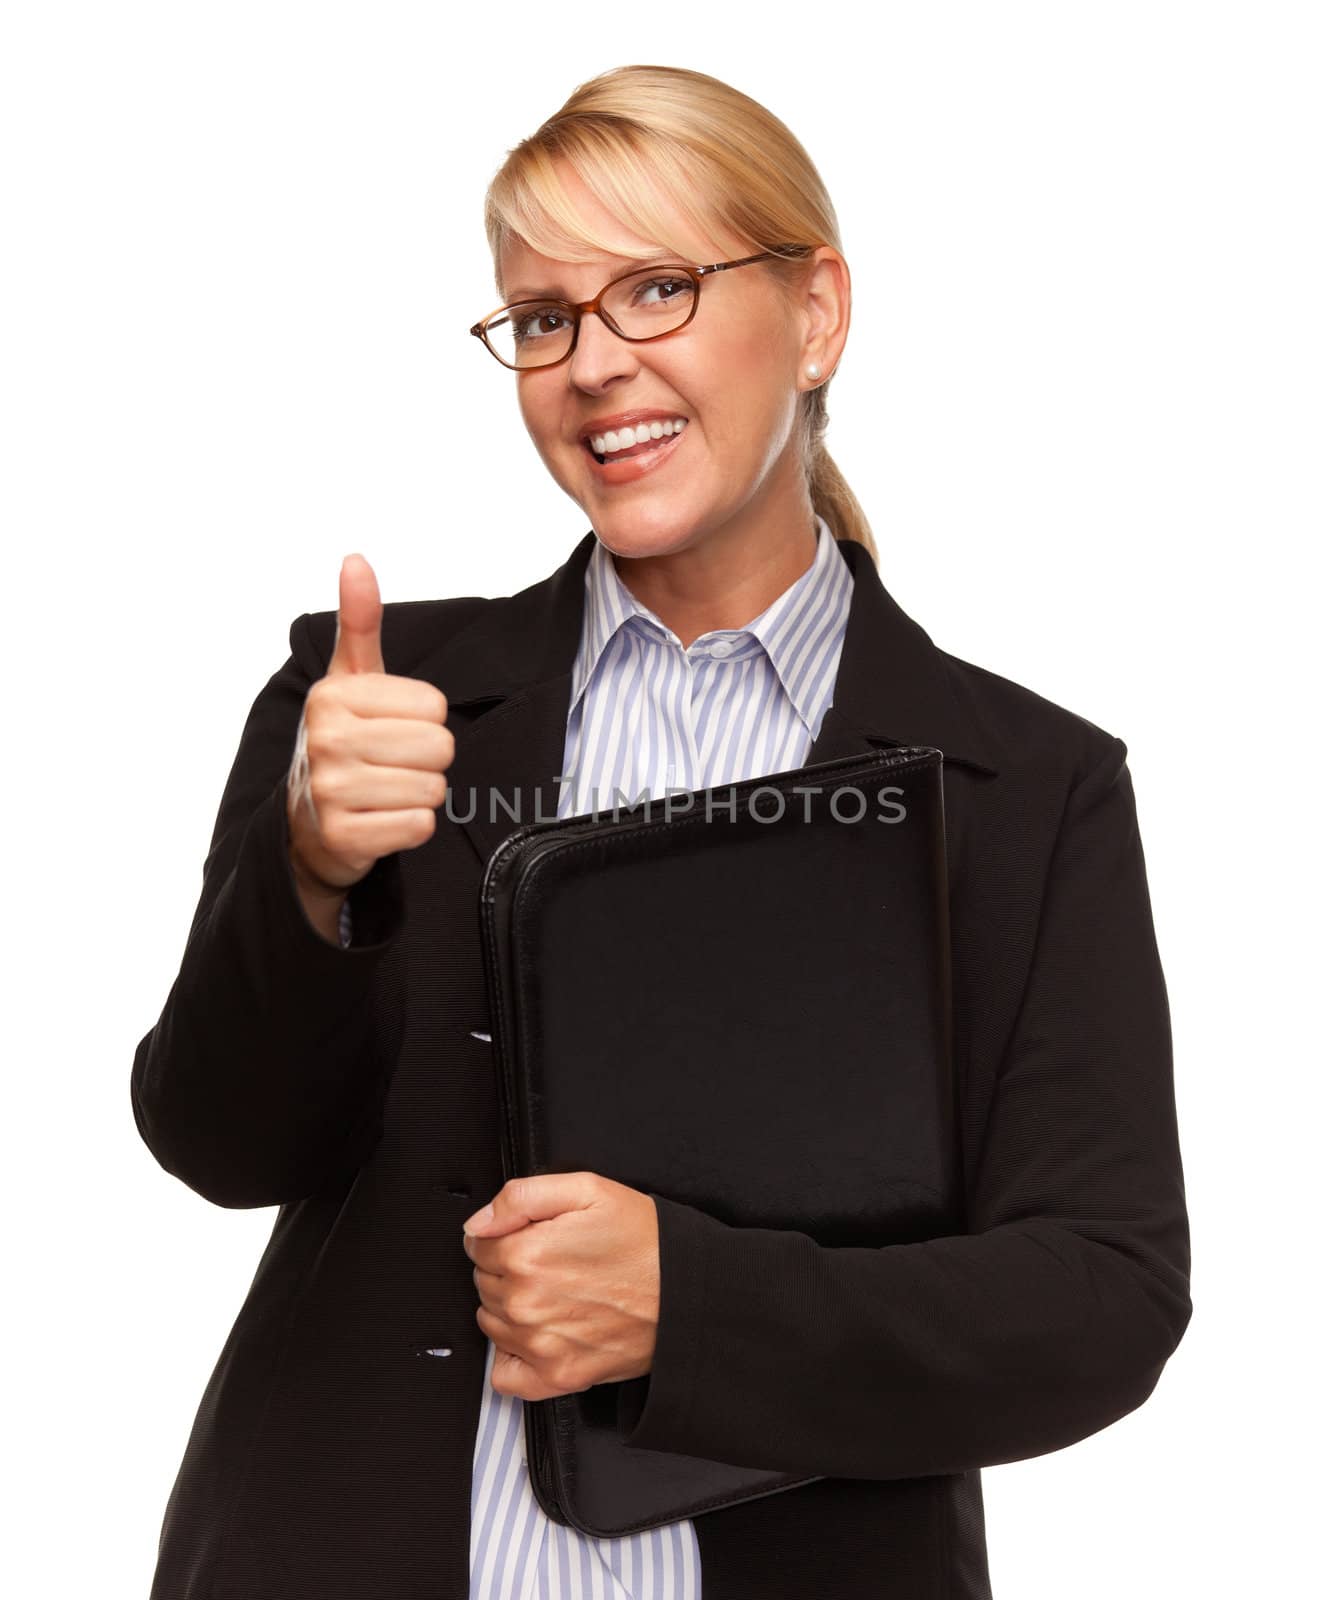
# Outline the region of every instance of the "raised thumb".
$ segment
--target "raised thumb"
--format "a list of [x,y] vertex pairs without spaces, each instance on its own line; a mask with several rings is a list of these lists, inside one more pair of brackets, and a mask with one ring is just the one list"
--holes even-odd
[[385,671],[381,650],[381,629],[382,605],[377,580],[371,566],[360,553],[345,556],[340,573],[336,639],[328,671],[329,675],[365,672],[381,673]]

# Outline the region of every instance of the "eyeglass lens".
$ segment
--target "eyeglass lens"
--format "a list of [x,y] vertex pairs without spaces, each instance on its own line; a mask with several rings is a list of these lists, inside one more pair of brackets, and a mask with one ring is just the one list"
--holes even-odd
[[[623,277],[607,287],[601,297],[602,307],[623,336],[636,341],[650,338],[672,331],[689,320],[696,302],[696,280],[692,274],[672,267],[648,272],[647,268]],[[573,310],[558,301],[532,300],[502,310],[486,324],[484,331],[493,352],[508,365],[521,369],[546,365],[564,358],[573,338]]]

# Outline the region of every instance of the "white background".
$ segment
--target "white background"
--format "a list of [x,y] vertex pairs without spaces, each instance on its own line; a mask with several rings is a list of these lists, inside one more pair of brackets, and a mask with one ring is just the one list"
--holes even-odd
[[220,794],[251,699],[285,657],[290,619],[334,604],[341,556],[365,552],[388,600],[514,592],[557,568],[589,525],[541,467],[517,415],[513,381],[465,332],[495,301],[480,205],[497,164],[586,77],[626,61],[686,65],[728,80],[784,118],[814,157],[836,203],[855,296],[850,339],[832,388],[830,446],[873,522],[887,587],[939,644],[1078,711],[1127,741],[1171,1001],[1193,1250],[1193,1323],[1149,1402],[1074,1448],[984,1474],[996,1600],[1307,1594],[1337,1581],[1336,1368],[1338,1013],[1326,996],[1337,962],[1336,556],[1341,536],[1341,54],[1335,7],[1286,3],[715,6],[449,8],[430,4],[42,4],[9,6],[0,36],[0,439],[5,568],[7,1071],[4,1435],[20,1474],[8,1491],[3,1586],[14,1596],[145,1596],[160,1522],[198,1399],[275,1217],[214,1208],[160,1170],[137,1136],[128,1096],[131,1058],[177,971]]

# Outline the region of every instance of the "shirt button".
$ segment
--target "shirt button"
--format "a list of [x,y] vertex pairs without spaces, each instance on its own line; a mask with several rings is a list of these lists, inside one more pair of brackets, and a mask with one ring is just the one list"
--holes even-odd
[[732,648],[729,643],[722,641],[718,641],[710,645],[709,649],[709,653],[716,658],[721,658],[729,654]]

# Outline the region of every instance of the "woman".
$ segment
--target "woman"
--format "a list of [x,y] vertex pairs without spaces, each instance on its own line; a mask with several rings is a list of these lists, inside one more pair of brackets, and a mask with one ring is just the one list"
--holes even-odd
[[[472,327],[498,377],[513,369],[525,425],[548,470],[592,525],[560,569],[517,595],[382,606],[369,564],[346,558],[337,609],[295,619],[289,657],[253,703],[224,795],[180,975],[133,1065],[136,1123],[160,1164],[218,1205],[279,1207],[271,1240],[207,1388],[163,1523],[155,1600],[614,1595],[740,1600],[837,1595],[989,1596],[979,1468],[1063,1448],[1145,1400],[1190,1318],[1188,1232],[1172,1090],[1169,1026],[1124,744],[1083,718],[937,648],[878,582],[871,530],[823,445],[825,394],[848,334],[850,281],[823,183],[789,131],[754,101],[696,72],[641,65],[598,76],[508,158],[489,190],[487,221],[502,309]],[[504,1182],[476,906],[482,865],[533,796],[522,820],[780,771],[893,743],[935,744],[944,752],[961,1136],[971,1228],[966,1235],[877,1250],[826,1250],[801,1233],[732,1227],[688,1205],[584,1172]],[[522,1402],[614,1382],[627,1445],[824,1477],[624,1540],[593,1540],[540,1514],[523,1459]]]

